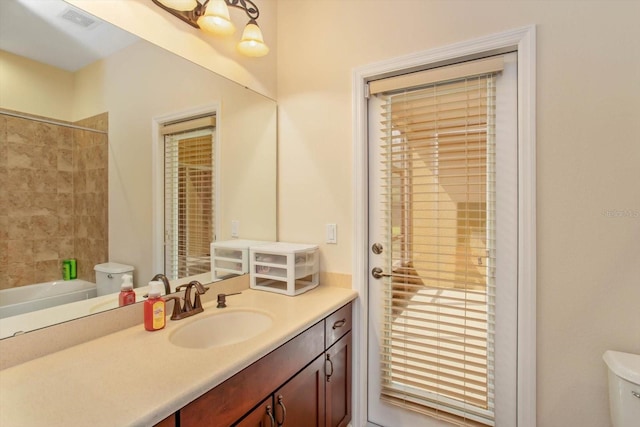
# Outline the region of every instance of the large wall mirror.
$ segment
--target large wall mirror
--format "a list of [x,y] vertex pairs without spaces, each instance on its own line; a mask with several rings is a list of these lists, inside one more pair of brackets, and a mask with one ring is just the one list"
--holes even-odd
[[[276,240],[276,106],[275,101],[123,31],[59,0],[3,0],[0,4],[0,244],[0,290],[51,282],[63,288],[61,261],[67,258],[76,258],[78,275],[94,283],[94,264],[111,262],[133,266],[135,286],[145,285],[155,274],[164,272],[164,174],[162,125],[210,112],[215,115],[215,239]],[[1,339],[32,328],[12,325],[11,330],[3,326]],[[88,60],[78,59],[85,50],[95,56]],[[58,313],[77,303],[54,307]]]

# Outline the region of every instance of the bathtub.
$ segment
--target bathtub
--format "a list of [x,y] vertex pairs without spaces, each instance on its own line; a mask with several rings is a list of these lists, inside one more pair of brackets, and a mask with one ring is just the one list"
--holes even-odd
[[42,309],[78,301],[89,299],[97,296],[96,284],[79,279],[65,281],[57,281],[24,286],[4,290],[0,290],[0,319],[18,315]]

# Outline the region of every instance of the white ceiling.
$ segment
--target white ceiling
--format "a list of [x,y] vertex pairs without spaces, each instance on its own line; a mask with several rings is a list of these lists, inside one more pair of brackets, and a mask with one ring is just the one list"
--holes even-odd
[[[63,69],[70,71],[75,71],[97,60],[105,57],[135,42],[137,37],[72,6],[61,0],[0,0],[0,49]],[[70,16],[73,20],[82,22],[87,26],[79,25],[64,18],[64,15]]]

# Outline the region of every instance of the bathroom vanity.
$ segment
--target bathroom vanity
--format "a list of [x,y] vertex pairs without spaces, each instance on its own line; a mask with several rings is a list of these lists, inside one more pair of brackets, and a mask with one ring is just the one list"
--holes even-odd
[[[165,330],[146,332],[142,324],[11,367],[0,372],[0,425],[76,425],[109,426],[146,425],[175,426],[272,425],[290,425],[344,426],[351,418],[351,318],[352,302],[358,295],[351,289],[327,286],[320,287],[295,297],[248,289],[227,298],[227,308],[217,310],[215,299],[204,304],[204,312],[187,319],[168,322]],[[176,332],[200,320],[234,311],[262,313],[269,316],[271,324],[267,329],[252,337],[226,345],[190,348],[171,342]],[[304,413],[304,424],[295,419]],[[310,425],[309,414],[315,419]]]
[[163,427],[177,425],[177,418],[181,427],[222,426],[255,426],[264,425],[345,427],[351,419],[351,329],[352,307],[349,303],[235,375],[187,405],[158,425]]

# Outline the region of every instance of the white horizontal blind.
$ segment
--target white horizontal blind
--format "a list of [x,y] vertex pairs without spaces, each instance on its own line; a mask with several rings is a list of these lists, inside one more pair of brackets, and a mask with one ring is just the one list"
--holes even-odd
[[371,94],[385,93],[389,93],[410,88],[447,81],[452,81],[470,76],[488,74],[502,71],[504,67],[504,57],[501,55],[481,59],[453,64],[448,66],[438,67],[416,72],[390,77],[369,82],[369,89]]
[[382,398],[391,403],[463,425],[479,423],[494,425],[494,383],[493,379],[495,263],[495,75],[490,73],[436,83],[387,95],[382,120],[384,157],[382,161],[385,234],[388,239],[386,265],[391,274],[385,281],[382,350]]
[[[211,125],[216,119],[203,122],[190,122],[191,126],[171,125],[176,133],[171,133],[171,129],[165,129],[165,180],[165,274],[171,279],[203,273],[210,271],[210,243],[215,240],[215,164],[214,129]],[[188,130],[194,127],[201,127],[195,130]]]

